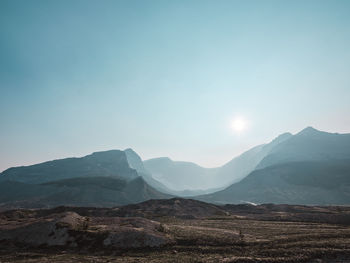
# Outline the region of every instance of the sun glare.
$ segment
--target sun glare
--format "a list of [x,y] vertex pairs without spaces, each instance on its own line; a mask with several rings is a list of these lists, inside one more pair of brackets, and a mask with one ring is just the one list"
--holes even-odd
[[232,125],[231,126],[234,132],[235,131],[237,133],[241,133],[245,131],[247,128],[247,122],[244,118],[240,117],[236,117],[232,122]]

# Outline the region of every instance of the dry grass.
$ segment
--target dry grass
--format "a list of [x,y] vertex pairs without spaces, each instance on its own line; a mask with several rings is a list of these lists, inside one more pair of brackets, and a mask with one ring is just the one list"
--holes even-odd
[[[220,219],[172,220],[167,219],[167,223],[162,223],[162,231],[171,236],[176,240],[175,244],[164,248],[122,251],[101,251],[97,254],[85,252],[39,249],[31,250],[13,248],[13,250],[8,248],[1,248],[0,262],[209,262],[313,262],[337,262],[337,257],[340,262],[350,262],[350,227],[338,225],[314,223],[267,221],[239,219],[230,217]],[[18,253],[13,253],[16,249]]]

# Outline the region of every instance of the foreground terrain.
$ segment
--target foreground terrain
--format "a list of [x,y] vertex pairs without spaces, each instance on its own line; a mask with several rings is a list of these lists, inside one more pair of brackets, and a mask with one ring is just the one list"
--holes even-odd
[[0,262],[350,262],[350,207],[317,207],[281,205],[232,205],[218,206],[193,200],[175,198],[167,200],[151,200],[143,203],[115,208],[97,208],[61,207],[45,210],[8,210],[0,213]]

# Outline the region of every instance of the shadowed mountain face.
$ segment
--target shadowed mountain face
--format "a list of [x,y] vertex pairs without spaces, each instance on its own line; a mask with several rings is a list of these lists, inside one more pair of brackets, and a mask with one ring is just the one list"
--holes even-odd
[[114,176],[123,178],[127,180],[135,179],[138,175],[136,171],[130,168],[127,159],[125,152],[117,150],[111,150],[113,151],[98,152],[79,158],[69,158],[51,161],[29,166],[9,168],[0,174],[0,178],[13,181],[34,184],[42,183],[64,179],[79,177]]
[[341,205],[350,203],[350,159],[344,160],[317,162],[294,162],[276,165],[254,171],[240,182],[232,185],[224,190],[215,193],[211,195],[207,195],[200,198],[202,200],[221,203],[239,203],[243,202],[262,203],[277,203],[300,204],[316,204],[327,205],[334,204]]
[[9,169],[0,174],[0,203],[4,203],[5,206],[22,207],[41,207],[63,205],[86,206],[113,206],[134,203],[156,198],[168,198],[171,196],[162,193],[147,184],[142,177],[139,176],[136,170],[130,167],[141,163],[141,167],[137,167],[137,169],[142,169],[142,161],[136,162],[133,160],[128,160],[126,152],[130,153],[131,149],[128,149],[127,152],[115,150],[103,152],[97,152],[81,158],[70,158],[52,161],[25,167],[17,167]]
[[334,134],[318,131],[312,128],[307,128],[299,133],[282,142],[272,149],[270,153],[259,163],[256,170],[252,172],[245,178],[241,181],[221,191],[212,194],[199,197],[200,200],[223,203],[238,203],[242,202],[265,203],[318,204],[350,204],[350,134]]
[[276,164],[294,161],[313,161],[324,160],[343,159],[350,158],[350,134],[344,134],[330,133],[319,131],[309,126],[297,134],[273,148],[269,154],[262,161],[257,168],[262,168]]
[[170,198],[171,196],[162,193],[149,186],[141,177],[128,181],[122,178],[112,177],[81,177],[61,180],[38,185],[32,184],[27,184],[19,182],[7,181],[0,183],[0,203],[3,203],[2,207],[19,207],[30,208],[51,207],[63,205],[74,206],[109,207],[141,202],[146,200],[158,198]]

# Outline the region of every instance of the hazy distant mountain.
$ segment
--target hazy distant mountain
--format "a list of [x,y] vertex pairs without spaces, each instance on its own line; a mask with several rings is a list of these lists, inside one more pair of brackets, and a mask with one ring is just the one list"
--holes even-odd
[[199,197],[199,199],[213,202],[232,203],[246,202],[263,203],[270,202],[275,203],[308,204],[350,204],[350,134],[334,134],[318,131],[309,127],[297,134],[288,138],[271,149],[270,153],[259,163],[256,170],[252,172],[240,182],[236,183],[225,189],[212,194]]
[[0,178],[13,181],[27,183],[36,184],[65,179],[79,177],[114,176],[121,177],[127,180],[131,180],[137,178],[138,176],[137,172],[133,169],[129,167],[127,157],[125,152],[117,150],[112,150],[110,151],[98,152],[79,158],[70,158],[55,160],[33,165],[27,166],[9,168],[0,174]]
[[165,185],[169,188],[176,191],[189,190],[198,190],[211,188],[216,187],[215,180],[216,180],[215,175],[217,171],[217,168],[204,168],[196,164],[190,162],[174,161],[166,157],[156,158],[144,161],[144,165],[146,169],[150,172],[155,179],[159,181]]
[[154,179],[151,173],[145,169],[144,164],[141,158],[136,152],[131,149],[126,149],[124,152],[126,153],[127,159],[130,167],[136,170],[139,175],[151,186],[156,189],[164,193],[170,194],[174,194],[176,195],[175,191],[170,189],[160,182],[158,180]]
[[[206,189],[207,192],[214,192],[216,188],[222,188],[240,180],[249,174],[259,163],[275,146],[291,137],[291,133],[286,133],[279,136],[274,140],[267,144],[257,146],[236,157],[221,167],[213,168],[204,168],[193,163],[187,162],[173,161],[169,158],[165,157],[152,159],[144,161],[144,166],[157,180],[161,182],[169,188],[180,191],[186,189]],[[191,191],[190,194],[204,194],[204,192],[195,192]],[[178,192],[180,195],[187,192]]]
[[144,180],[151,186],[161,192],[168,194],[184,197],[193,196],[210,193],[221,190],[224,188],[213,188],[201,190],[191,190],[187,189],[183,190],[177,190],[171,189],[159,181],[154,178],[151,172],[146,169],[144,164],[141,158],[136,152],[131,149],[126,149],[125,151],[130,167],[137,170],[138,174],[143,177]]
[[234,183],[239,181],[242,179],[255,169],[258,164],[278,145],[288,139],[293,135],[289,133],[284,133],[276,138],[271,142],[267,144],[257,146],[245,152],[239,156],[233,159],[218,169],[216,176],[217,180],[227,183]]
[[5,203],[14,207],[50,207],[62,205],[106,207],[136,203],[151,199],[157,199],[170,198],[171,196],[161,193],[148,185],[141,177],[136,178],[132,180],[126,180],[122,178],[112,177],[83,177],[81,178],[70,178],[38,185],[36,184],[28,184],[19,182],[5,181],[0,183],[0,203]]

